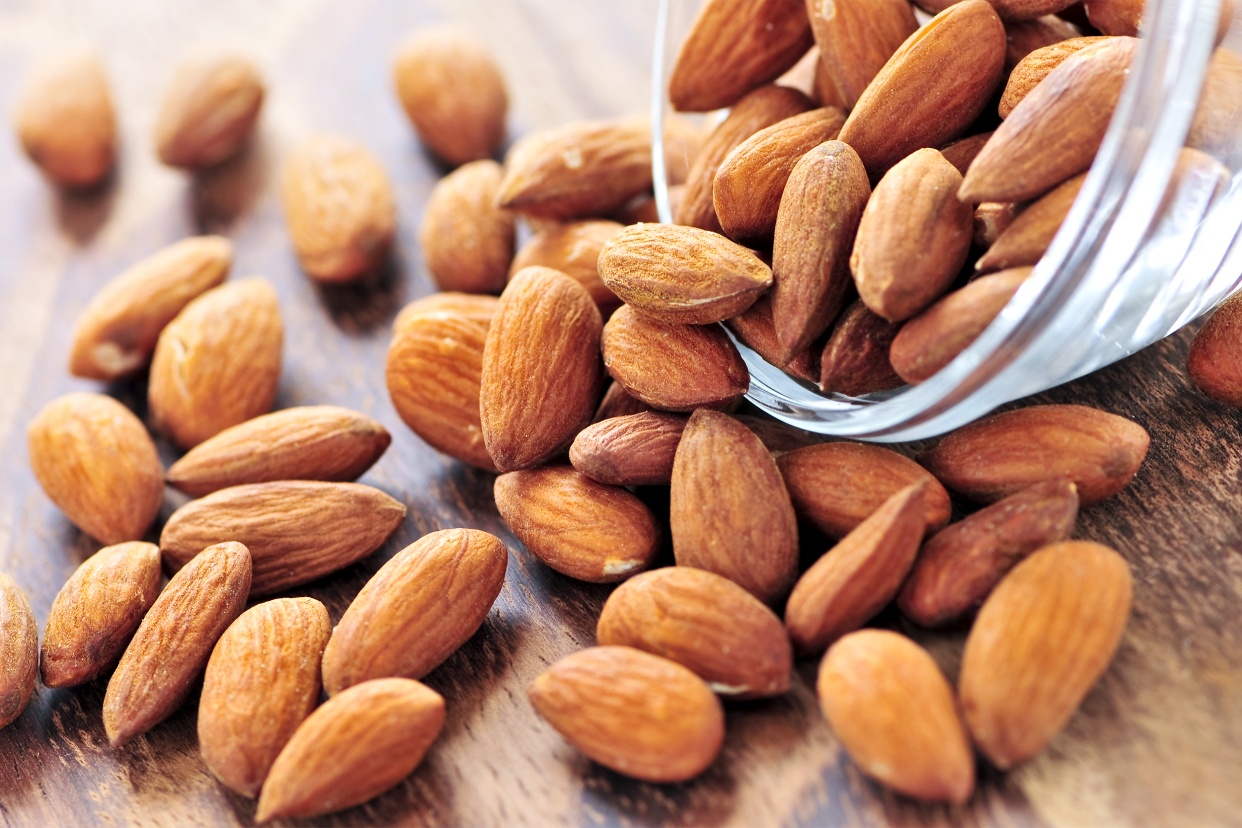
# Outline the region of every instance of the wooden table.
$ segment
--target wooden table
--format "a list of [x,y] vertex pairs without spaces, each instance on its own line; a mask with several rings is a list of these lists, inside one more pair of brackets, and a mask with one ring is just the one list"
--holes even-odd
[[[0,110],[11,112],[21,81],[37,56],[72,44],[93,44],[104,53],[122,126],[123,156],[115,181],[93,196],[60,196],[24,160],[11,136],[0,143],[0,566],[27,591],[41,629],[61,583],[99,546],[68,523],[35,483],[25,454],[24,426],[47,401],[72,390],[105,390],[145,415],[145,381],[102,386],[67,375],[71,324],[96,290],[125,266],[186,235],[217,231],[237,244],[235,277],[263,274],[278,291],[286,326],[286,356],[277,407],[327,402],[356,408],[382,421],[395,436],[391,449],[363,479],[407,503],[409,519],[379,553],[298,592],[324,600],[335,621],[364,582],[391,555],[429,530],[458,526],[478,527],[503,537],[512,552],[506,586],[482,630],[426,680],[448,700],[448,724],[422,766],[401,785],[365,805],[316,822],[331,825],[699,825],[856,824],[1101,825],[1242,824],[1242,459],[1242,414],[1198,395],[1185,376],[1186,331],[1098,374],[1041,396],[1041,401],[1082,402],[1132,417],[1152,432],[1152,450],[1136,479],[1120,496],[1082,511],[1075,536],[1109,543],[1129,559],[1136,577],[1134,612],[1114,664],[1046,753],[1006,775],[984,766],[975,798],[962,809],[923,805],[888,792],[864,778],[841,750],[814,702],[814,662],[799,663],[793,691],[772,701],[728,705],[728,733],[722,757],[700,778],[682,785],[640,784],[586,761],[532,713],[523,688],[554,659],[592,643],[595,618],[609,589],[563,578],[530,557],[505,529],[491,500],[492,477],[436,454],[399,422],[386,393],[383,371],[390,322],[400,305],[432,291],[415,238],[422,207],[441,171],[420,148],[390,90],[389,57],[401,36],[419,25],[448,20],[470,27],[494,50],[511,90],[510,134],[646,108],[656,0],[435,0],[421,4],[393,0],[163,3],[156,0],[103,4],[69,0],[56,4],[0,4]],[[0,825],[250,825],[255,804],[220,787],[198,757],[194,703],[120,751],[107,747],[100,718],[104,681],[77,688],[38,692],[24,715],[0,733]],[[396,186],[401,226],[393,265],[375,285],[320,290],[298,272],[275,197],[274,171],[290,143],[315,129],[340,132],[363,141],[382,159]],[[169,70],[189,48],[227,44],[250,54],[265,68],[270,90],[259,139],[243,158],[196,180],[158,166],[149,137]],[[922,634],[891,613],[879,619],[925,641],[953,677],[964,634]],[[171,492],[161,522],[181,500]],[[160,441],[166,465],[176,453]]]

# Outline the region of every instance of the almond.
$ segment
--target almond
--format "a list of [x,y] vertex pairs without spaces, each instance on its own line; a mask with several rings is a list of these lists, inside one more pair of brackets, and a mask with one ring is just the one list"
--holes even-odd
[[811,0],[806,3],[815,40],[820,48],[820,61],[842,99],[843,109],[853,109],[866,88],[893,54],[919,26],[907,0]]
[[1011,227],[1017,217],[1023,210],[1022,205],[1006,202],[983,202],[975,208],[973,220],[973,244],[978,248],[987,250]]
[[716,692],[738,700],[783,694],[789,689],[793,655],[781,620],[766,606],[730,580],[707,571],[679,565],[642,573],[621,584],[608,598],[599,617],[596,636],[601,645],[628,646],[667,658],[691,669]]
[[599,275],[607,286],[622,300],[637,311],[657,321],[673,324],[708,324],[724,320],[743,312],[772,284],[772,273],[769,267],[752,251],[716,233],[692,227],[655,224],[637,224],[621,230],[604,245],[598,260]]
[[642,501],[623,487],[601,484],[569,466],[550,466],[504,474],[497,478],[494,493],[497,507],[507,526],[529,551],[554,570],[570,577],[595,583],[611,583],[623,580],[648,567],[660,549],[662,537],[653,513]]
[[1050,14],[1055,14],[1075,4],[1076,0],[988,0],[993,4],[1001,18],[1007,21],[1019,21],[1032,20]]
[[998,113],[1002,119],[1007,118],[1020,101],[1054,69],[1071,56],[1084,48],[1103,42],[1107,38],[1094,36],[1065,39],[1032,51],[1017,62],[1009,76],[998,107]]
[[571,222],[550,227],[533,236],[516,254],[509,269],[510,275],[514,275],[525,267],[540,266],[558,270],[581,284],[600,308],[605,317],[619,306],[620,300],[601,279],[597,265],[601,251],[609,240],[622,229],[622,225],[613,221],[596,219]]
[[328,700],[302,723],[276,759],[261,792],[255,818],[257,824],[277,819],[318,816],[366,802],[399,783],[418,766],[443,727],[445,712],[443,697],[417,681],[401,678],[385,678],[359,684]]
[[873,313],[860,301],[855,301],[841,315],[836,322],[821,355],[821,374],[818,380],[822,393],[837,393],[852,397],[900,387],[904,382],[894,369],[889,359],[889,350],[903,323],[892,323]]
[[1016,566],[985,601],[966,641],[959,678],[959,691],[965,719],[976,745],[998,767],[1005,770],[1039,753],[1069,720],[1088,691],[1107,668],[1121,640],[1131,607],[1132,579],[1127,561],[1108,547],[1086,541],[1068,541],[1043,548]]
[[321,135],[304,140],[291,154],[284,166],[281,184],[281,198],[290,236],[301,267],[312,278],[325,283],[349,282],[378,267],[386,257],[394,235],[395,223],[394,199],[384,169],[365,147],[343,137]]
[[1073,204],[1086,178],[1086,173],[1082,173],[1069,179],[1026,207],[976,262],[976,270],[983,273],[1001,269],[1035,265],[1047,250]]
[[90,52],[60,55],[38,66],[27,81],[16,112],[15,123],[18,137],[27,156],[54,182],[67,188],[86,188],[98,184],[111,172],[116,159],[117,125],[104,68],[98,57]]
[[394,60],[393,73],[397,94],[406,113],[422,141],[431,151],[451,164],[458,165],[489,158],[503,143],[508,102],[503,76],[485,46],[469,33],[448,27],[440,27],[415,32],[402,43]]
[[184,239],[135,264],[104,286],[80,315],[74,329],[69,369],[76,376],[104,380],[117,379],[139,371],[149,363],[161,332],[189,302],[204,292],[221,284],[227,276],[233,259],[233,248],[228,240],[219,236],[203,236]]
[[388,560],[354,598],[332,634],[323,657],[324,688],[333,696],[350,687],[375,678],[397,677],[421,679],[463,645],[481,627],[503,585],[508,557],[506,546],[490,533],[468,529],[452,529],[429,533]]
[[449,315],[465,317],[466,320],[479,324],[485,330],[489,327],[499,303],[498,297],[493,296],[454,292],[437,292],[405,305],[393,321],[394,342],[399,338],[408,323],[423,316],[436,316]]
[[964,176],[971,163],[992,136],[993,132],[986,132],[959,139],[941,147],[940,151],[944,158],[948,161]]
[[819,374],[818,355],[815,348],[809,347],[795,354],[786,361],[783,347],[779,339],[773,315],[772,291],[763,295],[745,312],[723,322],[729,331],[740,341],[769,363],[780,366],[787,374],[809,382],[816,382]]
[[114,749],[154,727],[178,709],[205,668],[217,640],[243,609],[250,591],[252,570],[250,554],[242,543],[226,542],[201,549],[171,578],[141,622],[109,682],[103,704],[103,721],[109,742]]
[[163,473],[154,444],[139,419],[115,399],[99,394],[78,392],[60,397],[47,404],[27,427],[27,444],[32,470],[46,494],[81,531],[109,545],[141,538],[154,520],[163,501]]
[[1139,469],[1150,443],[1148,433],[1136,423],[1120,416],[1079,405],[1036,405],[986,417],[949,434],[921,457],[919,461],[949,489],[978,502],[991,503],[1041,481],[1065,477],[1076,483],[1081,505],[1091,505],[1122,490]]
[[1144,4],[1141,0],[1084,0],[1083,6],[1087,18],[1094,27],[1106,35],[1138,36],[1141,24]]
[[1242,364],[1236,356],[1242,352],[1242,292],[1228,298],[1219,305],[1195,335],[1187,355],[1187,372],[1194,383],[1208,396],[1232,406],[1242,407]]
[[610,418],[623,416],[652,410],[651,406],[631,395],[619,382],[609,382],[609,386],[600,403],[592,422],[597,423]]
[[127,542],[100,549],[80,566],[59,591],[48,614],[41,651],[42,682],[48,688],[80,685],[98,677],[114,666],[158,595],[161,577],[159,548],[152,543]]
[[577,749],[596,762],[625,775],[650,782],[680,782],[698,775],[714,762],[724,740],[724,716],[722,706],[707,684],[690,670],[670,660],[628,647],[602,646],[579,651],[556,662],[529,685],[528,696],[536,712]]
[[21,714],[33,694],[39,669],[39,647],[35,619],[27,598],[13,579],[0,571],[0,728],[7,726]]
[[798,535],[795,514],[775,461],[758,437],[737,420],[718,412],[700,409],[691,416],[676,452],[670,495],[670,527],[677,564],[709,570],[730,579],[767,604],[785,595],[797,575]]
[[182,448],[192,447],[230,427],[267,413],[273,404],[280,377],[283,340],[283,327],[277,296],[269,284],[262,279],[249,279],[213,288],[190,302],[160,334],[152,361],[148,391],[148,403],[153,424]]
[[231,538],[247,545],[253,558],[253,596],[261,596],[280,592],[348,566],[377,549],[405,519],[406,507],[379,490],[361,484],[302,481],[286,481],[233,486],[192,501],[174,512],[165,525],[160,540],[165,566],[175,572],[185,565],[204,547]]
[[197,732],[204,763],[225,786],[250,798],[257,797],[273,761],[301,723],[317,707],[320,691],[320,659],[332,630],[326,607],[311,597],[277,599],[260,603],[240,615],[217,641],[206,668],[198,711]]
[[168,482],[191,495],[200,496],[235,485],[286,480],[352,481],[368,470],[392,442],[389,432],[376,421],[359,413],[334,406],[307,406],[294,408],[262,416],[225,430],[196,446],[170,467],[167,473]]
[[828,650],[818,671],[817,691],[823,712],[849,755],[865,773],[896,791],[920,799],[964,804],[971,797],[976,779],[971,741],[959,716],[953,690],[930,654],[909,639],[892,631],[867,629],[845,635]]
[[[1236,140],[1242,121],[1242,57],[1230,49],[1216,48],[1211,58],[1186,140],[1186,146],[1208,153],[1228,165],[1235,165]],[[1222,11],[1226,4],[1222,2]]]
[[485,159],[468,163],[439,180],[430,192],[419,233],[419,243],[432,279],[441,290],[474,293],[499,293],[504,287],[514,253],[515,237],[515,219],[512,213],[498,208],[495,202],[504,171],[496,161]]
[[1012,78],[1012,70],[1028,55],[1042,48],[1076,38],[1081,34],[1074,25],[1052,14],[1028,20],[1007,20],[1005,24],[1007,43],[1005,71]]
[[617,486],[670,485],[675,451],[688,418],[679,415],[652,411],[646,411],[604,420],[588,427],[578,434],[570,448],[569,459],[575,469],[598,483]]
[[602,323],[600,312],[584,287],[558,271],[532,266],[515,275],[503,293],[483,349],[480,400],[480,417],[485,445],[498,471],[506,472],[538,465],[566,449],[578,431],[590,422],[603,380],[599,352]]
[[155,128],[155,143],[159,158],[165,165],[195,169],[207,168],[227,160],[237,154],[252,133],[264,100],[265,89],[257,68],[246,58],[235,55],[213,55],[189,59],[178,67],[163,100]]

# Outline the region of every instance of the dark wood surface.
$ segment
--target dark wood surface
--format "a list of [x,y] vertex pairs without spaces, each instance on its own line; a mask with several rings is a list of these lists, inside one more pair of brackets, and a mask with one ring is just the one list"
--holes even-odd
[[[144,381],[102,386],[67,375],[71,324],[96,290],[128,264],[185,235],[217,231],[238,247],[233,277],[264,275],[276,286],[286,326],[285,360],[277,406],[329,403],[357,408],[385,423],[395,438],[386,456],[362,479],[407,503],[410,517],[382,549],[359,564],[294,592],[323,599],[335,622],[366,579],[394,553],[429,530],[466,525],[497,533],[512,550],[506,585],[482,630],[426,680],[448,700],[448,723],[422,766],[399,786],[365,805],[314,822],[327,825],[1159,825],[1242,824],[1242,414],[1198,395],[1184,374],[1188,331],[1040,400],[1090,404],[1134,418],[1152,433],[1152,450],[1136,479],[1120,496],[1082,511],[1075,535],[1113,545],[1131,562],[1136,580],[1134,611],[1116,661],[1046,753],[1005,775],[983,765],[975,798],[962,808],[921,805],[866,780],[843,754],[818,710],[813,691],[815,662],[798,663],[794,690],[778,700],[728,705],[728,733],[722,757],[700,778],[681,785],[639,784],[595,765],[567,746],[530,708],[523,689],[552,660],[592,643],[595,619],[609,589],[562,578],[528,555],[501,524],[491,498],[492,477],[436,454],[399,422],[385,390],[383,367],[391,320],[399,306],[432,290],[415,239],[421,209],[441,170],[420,148],[390,90],[388,59],[401,36],[418,25],[449,20],[469,27],[493,48],[510,84],[510,136],[572,120],[646,108],[656,0],[437,0],[423,4],[393,0],[163,3],[17,0],[0,4],[0,111],[11,112],[22,80],[37,57],[72,45],[95,45],[105,57],[122,126],[123,156],[112,183],[92,195],[61,196],[24,160],[10,131],[0,143],[0,566],[27,592],[42,631],[52,599],[76,566],[99,547],[65,520],[35,483],[26,455],[24,426],[47,401],[72,390],[105,390],[146,415]],[[120,751],[107,747],[100,718],[104,681],[66,690],[39,689],[25,714],[0,733],[0,825],[251,825],[255,804],[219,786],[198,756],[194,703]],[[340,132],[363,141],[382,159],[395,184],[399,207],[399,245],[390,267],[368,285],[327,290],[302,276],[290,251],[275,193],[275,172],[288,145],[315,129]],[[270,86],[259,138],[243,157],[197,180],[157,165],[149,135],[170,69],[190,48],[222,45],[248,52],[262,65]],[[889,613],[880,619],[925,642],[953,677],[965,633],[923,634]],[[823,551],[826,541],[806,538],[808,556]],[[170,491],[161,522],[182,499]],[[177,454],[160,440],[165,464]]]

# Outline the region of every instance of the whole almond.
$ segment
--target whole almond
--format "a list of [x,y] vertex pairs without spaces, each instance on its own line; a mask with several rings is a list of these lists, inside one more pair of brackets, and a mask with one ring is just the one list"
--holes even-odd
[[935,532],[948,522],[950,514],[949,495],[934,478],[915,462],[889,449],[873,444],[839,442],[813,445],[784,454],[776,461],[797,513],[831,537],[840,538],[855,529],[894,495],[917,482],[925,482],[923,501],[926,507],[924,518],[926,532]]
[[960,718],[953,690],[933,658],[912,640],[892,631],[868,629],[846,634],[829,649],[819,667],[817,689],[822,710],[847,752],[864,772],[896,791],[920,799],[964,804],[971,797],[975,781],[974,758],[968,734]]
[[784,596],[796,577],[798,561],[798,532],[794,510],[775,461],[758,437],[738,421],[722,413],[701,409],[693,413],[684,431],[676,453],[670,495],[670,526],[676,563],[712,571],[731,580],[767,604]]
[[1138,36],[1141,24],[1144,4],[1141,0],[1083,0],[1084,11],[1091,25],[1106,35]]
[[609,596],[599,618],[596,635],[599,644],[632,647],[667,658],[691,669],[718,693],[738,700],[783,694],[789,689],[793,654],[782,622],[768,607],[728,579],[701,569],[676,565],[642,573],[623,583]]
[[483,347],[480,398],[480,418],[485,445],[498,471],[506,472],[538,465],[566,449],[578,431],[589,423],[599,396],[602,377],[599,349],[603,318],[589,293],[579,283],[555,270],[532,266],[515,275],[503,293]]
[[0,728],[5,727],[17,718],[26,707],[33,693],[39,670],[39,645],[34,615],[25,594],[10,576],[0,571]]
[[333,406],[305,406],[261,416],[225,430],[196,446],[170,467],[167,473],[168,482],[191,495],[200,496],[235,485],[286,480],[352,481],[368,470],[384,452],[392,440],[388,431],[376,421],[357,412]]
[[1068,541],[1043,548],[1016,566],[1000,583],[982,607],[966,641],[959,677],[959,691],[965,719],[977,747],[1003,771],[1039,753],[1069,720],[1088,691],[1107,668],[1121,640],[1131,607],[1132,579],[1126,560],[1110,548],[1087,541]]
[[1047,250],[1073,204],[1086,178],[1086,172],[1069,179],[1026,207],[976,262],[976,270],[983,273],[1009,268],[1035,265]]
[[604,245],[598,260],[599,274],[605,285],[627,304],[645,316],[664,323],[704,325],[730,318],[746,310],[772,283],[772,270],[752,251],[716,233],[692,227],[657,224],[637,224],[621,230]]
[[1217,307],[1196,334],[1190,346],[1187,358],[1187,372],[1194,383],[1208,396],[1232,406],[1242,407],[1242,365],[1236,355],[1242,351],[1242,292],[1228,298]]
[[344,137],[321,135],[304,140],[285,161],[281,183],[281,198],[288,228],[298,260],[303,270],[314,279],[327,283],[347,282],[358,278],[378,267],[387,256],[395,230],[394,198],[384,169],[365,147]]
[[998,107],[998,113],[1002,119],[1007,118],[1020,101],[1046,77],[1054,69],[1071,56],[1087,47],[1105,41],[1104,37],[1088,36],[1065,39],[1032,51],[1016,63],[1009,76]]
[[916,557],[925,527],[924,481],[920,481],[893,495],[876,511],[815,562],[798,580],[791,593],[785,611],[785,623],[796,654],[811,655],[818,653],[843,635],[861,627],[895,597]]
[[1081,505],[1091,505],[1122,490],[1139,469],[1149,447],[1150,437],[1140,425],[1123,417],[1080,405],[1036,405],[985,417],[950,434],[921,456],[919,461],[949,489],[977,502],[991,503],[1041,481],[1065,476],[1075,483]]
[[445,715],[444,698],[418,681],[402,678],[385,678],[359,684],[328,700],[303,721],[273,763],[261,793],[255,817],[256,824],[276,819],[318,816],[366,802],[399,783],[417,767],[443,727]]
[[279,383],[283,342],[283,326],[276,292],[263,279],[247,279],[211,289],[190,302],[160,334],[152,361],[147,396],[152,422],[181,448],[190,448],[232,426],[270,411]]
[[48,614],[41,651],[41,678],[47,688],[79,685],[98,677],[114,666],[159,593],[161,575],[159,547],[143,542],[126,542],[100,549],[80,566],[59,591]]
[[610,418],[623,416],[652,410],[651,406],[633,396],[618,382],[609,381],[609,385],[600,403],[592,422],[597,423]]
[[535,234],[518,252],[510,265],[509,274],[514,275],[527,266],[542,266],[558,270],[581,284],[588,292],[606,317],[620,304],[620,300],[604,283],[600,277],[597,265],[600,253],[608,241],[622,229],[622,225],[611,220],[592,219],[555,225]]
[[467,320],[481,325],[485,332],[499,304],[498,298],[494,296],[454,292],[437,292],[412,302],[403,307],[393,321],[394,342],[400,337],[406,326],[410,322],[424,316],[434,316],[453,315],[463,317]]
[[27,444],[32,470],[47,495],[81,531],[109,545],[141,538],[154,520],[163,501],[163,473],[155,447],[142,422],[120,402],[100,394],[81,392],[65,395],[47,404],[27,427]]
[[627,776],[658,783],[686,781],[704,771],[717,757],[724,740],[724,716],[721,703],[706,683],[687,668],[665,658],[628,647],[606,646],[584,649],[559,660],[533,681],[527,691],[535,711],[572,745],[594,761]]
[[729,331],[740,341],[769,363],[780,366],[787,374],[809,382],[816,382],[819,374],[818,355],[815,348],[809,347],[795,354],[786,361],[785,350],[778,337],[772,306],[772,291],[763,295],[744,312],[724,322]]
[[394,677],[421,679],[457,650],[481,627],[504,583],[508,554],[505,545],[492,534],[472,529],[451,529],[429,533],[390,558],[358,593],[335,628],[323,656],[324,689],[333,697],[347,688],[372,679]]
[[822,393],[838,393],[852,397],[900,387],[904,382],[894,369],[889,358],[889,350],[903,323],[892,323],[873,313],[860,301],[855,300],[838,318],[824,347],[821,357],[821,374],[818,380]]
[[508,101],[503,76],[485,46],[467,32],[447,27],[440,27],[415,32],[402,43],[394,60],[393,73],[397,94],[406,113],[425,145],[441,158],[454,165],[490,158],[503,142]]
[[207,664],[198,709],[197,732],[204,763],[223,784],[246,797],[256,798],[274,760],[303,720],[317,707],[320,691],[320,659],[332,630],[326,607],[311,597],[277,599],[260,603],[240,615],[218,639]]
[[113,169],[116,152],[117,126],[104,66],[93,53],[75,53],[56,57],[38,66],[27,81],[15,115],[16,130],[23,149],[33,162],[55,183],[70,188],[84,188],[99,184]]
[[515,243],[515,219],[512,213],[497,207],[495,201],[503,175],[502,167],[490,158],[468,163],[439,180],[431,191],[419,230],[419,243],[432,279],[441,290],[474,293],[500,293],[506,283]]
[[215,55],[189,59],[178,67],[165,94],[155,127],[155,142],[158,156],[163,163],[171,166],[198,169],[216,165],[236,155],[252,133],[263,103],[265,89],[257,68],[246,58],[235,55]]
[[253,582],[250,592],[255,596],[273,594],[316,579],[351,564],[376,550],[404,520],[406,507],[383,492],[362,484],[303,481],[285,481],[234,486],[187,503],[170,516],[161,534],[160,543],[166,567],[175,572],[188,563],[203,547],[231,538],[247,545],[253,558]]
[[853,109],[866,88],[894,53],[919,26],[907,0],[808,0],[806,4],[815,40],[820,48],[820,62],[841,97],[843,109]]
[[1005,70],[1012,79],[1012,71],[1026,56],[1042,48],[1076,38],[1081,34],[1077,27],[1053,14],[1049,14],[1029,20],[1005,20],[1007,43]]
[[604,420],[588,427],[578,434],[570,448],[569,459],[575,469],[598,483],[617,486],[670,485],[674,456],[687,420],[684,416],[662,412],[646,411]]
[[114,749],[154,727],[178,709],[205,668],[217,640],[241,612],[250,593],[252,571],[250,554],[242,543],[226,542],[200,549],[171,579],[147,612],[108,683],[103,705],[103,722],[109,742]]
[[653,513],[638,497],[622,487],[598,483],[570,466],[550,466],[541,468],[505,473],[496,479],[494,492],[497,509],[508,527],[529,551],[554,570],[576,579],[596,583],[611,583],[623,580],[648,567],[660,549],[662,537]]
[[233,248],[228,240],[219,236],[200,236],[182,240],[135,264],[104,286],[81,313],[75,325],[69,369],[76,376],[104,380],[117,379],[139,371],[149,363],[161,331],[175,318],[188,303],[205,291],[220,285],[227,276],[233,259]]

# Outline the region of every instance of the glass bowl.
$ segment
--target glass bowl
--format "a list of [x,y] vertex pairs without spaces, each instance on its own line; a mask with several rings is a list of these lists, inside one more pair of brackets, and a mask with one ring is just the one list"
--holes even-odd
[[[1236,172],[1242,159],[1242,124],[1225,163],[1234,174],[1224,192],[1182,187],[1174,198],[1163,198],[1180,150],[1186,138],[1217,33],[1220,0],[1148,0],[1144,18],[1148,23],[1107,134],[1075,203],[1052,244],[1031,275],[989,327],[949,365],[920,385],[858,398],[824,393],[783,373],[735,339],[752,377],[747,399],[775,417],[810,431],[876,442],[900,442],[931,437],[964,425],[1002,404],[1067,382],[1122,358],[1174,332],[1220,302],[1242,282],[1242,179]],[[662,146],[663,121],[671,112],[666,93],[669,73],[698,7],[698,0],[660,0],[653,73],[653,166],[661,221],[670,222]],[[1241,32],[1235,23],[1223,45],[1237,46]]]

